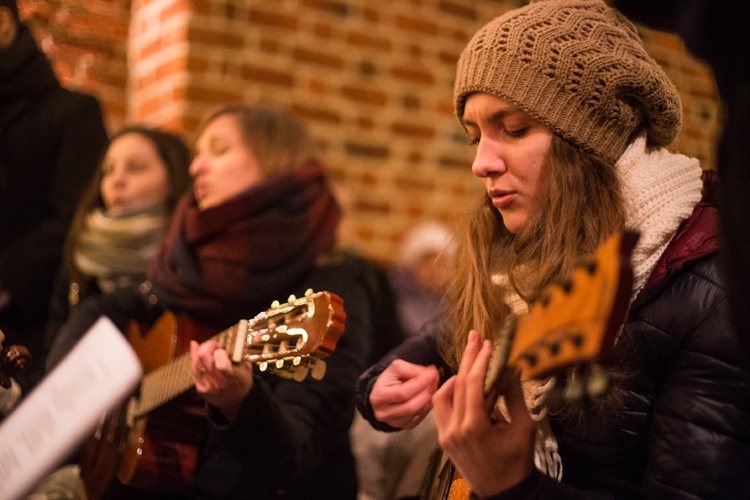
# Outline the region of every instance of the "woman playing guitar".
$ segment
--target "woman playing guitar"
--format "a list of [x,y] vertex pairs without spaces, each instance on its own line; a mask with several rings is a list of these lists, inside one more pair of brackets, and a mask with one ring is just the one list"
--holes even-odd
[[[499,16],[476,33],[459,58],[454,89],[455,112],[476,152],[471,172],[484,184],[485,194],[464,225],[448,300],[453,312],[421,339],[403,346],[366,372],[358,383],[358,407],[373,424],[384,430],[414,427],[426,413],[434,409],[442,447],[473,495],[479,498],[746,498],[750,493],[750,377],[727,316],[726,297],[718,270],[716,210],[711,203],[712,185],[702,183],[698,161],[666,150],[681,128],[680,96],[659,65],[645,52],[633,24],[600,0],[552,0],[534,3]],[[501,404],[487,411],[485,380],[494,344],[510,343],[505,321],[548,299],[543,290],[555,280],[570,273],[578,259],[592,254],[601,242],[626,228],[641,234],[632,254],[633,281],[629,311],[616,338],[610,362],[613,368],[612,391],[552,406],[557,390],[550,384],[506,374],[500,377]],[[532,330],[545,341],[553,357],[559,348],[553,336],[558,332],[541,324]],[[573,389],[588,373],[573,368],[561,376]],[[587,293],[567,284],[560,293]]]

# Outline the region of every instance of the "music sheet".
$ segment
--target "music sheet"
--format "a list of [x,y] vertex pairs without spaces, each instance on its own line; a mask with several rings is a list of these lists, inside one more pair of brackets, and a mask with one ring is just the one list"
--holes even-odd
[[101,317],[53,371],[45,377],[0,426],[0,499],[17,499],[28,493],[38,482],[55,469],[94,429],[102,415],[123,401],[137,385],[142,374],[140,361],[124,336],[107,317]]

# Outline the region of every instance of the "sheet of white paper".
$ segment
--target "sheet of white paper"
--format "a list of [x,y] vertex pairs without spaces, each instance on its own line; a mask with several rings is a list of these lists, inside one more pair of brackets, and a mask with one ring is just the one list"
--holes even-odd
[[124,336],[107,317],[101,317],[61,362],[0,425],[0,499],[17,499],[28,493],[35,485],[63,461],[93,430],[102,415],[123,401],[135,388],[142,375],[141,363]]

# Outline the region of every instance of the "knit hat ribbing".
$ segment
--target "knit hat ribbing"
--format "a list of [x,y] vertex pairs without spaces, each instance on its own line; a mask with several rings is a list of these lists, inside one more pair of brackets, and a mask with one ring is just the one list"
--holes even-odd
[[613,165],[622,154],[639,129],[646,129],[649,144],[666,147],[676,136],[681,126],[681,105],[678,92],[659,65],[645,51],[634,25],[621,14],[599,0],[549,0],[530,4],[494,19],[477,32],[462,53],[458,63],[454,91],[455,112],[461,120],[467,95],[477,92],[491,94],[509,102],[548,127],[554,132],[588,152]]

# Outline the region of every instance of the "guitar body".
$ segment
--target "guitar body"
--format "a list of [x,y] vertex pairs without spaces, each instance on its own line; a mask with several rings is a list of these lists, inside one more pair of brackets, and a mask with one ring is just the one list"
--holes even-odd
[[[87,440],[80,454],[81,475],[90,499],[102,498],[115,476],[121,483],[150,490],[164,490],[165,485],[170,486],[169,492],[179,493],[185,490],[193,475],[197,461],[197,448],[201,439],[204,420],[201,400],[193,393],[189,392],[151,413],[128,422],[128,405],[132,400],[125,402],[118,410],[106,416],[95,433]],[[146,331],[136,321],[130,324],[127,337],[142,363],[145,374],[168,363],[187,349],[191,338],[201,341],[211,336],[188,326],[187,322],[171,313],[164,313],[151,328]]]

